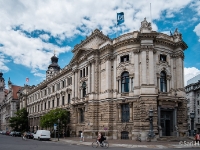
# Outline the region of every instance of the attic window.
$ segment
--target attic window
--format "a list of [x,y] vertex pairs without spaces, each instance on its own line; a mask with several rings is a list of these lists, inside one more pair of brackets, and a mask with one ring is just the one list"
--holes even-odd
[[160,57],[160,61],[166,61],[166,57],[168,56],[161,54]]
[[129,61],[129,55],[123,55],[125,56],[121,56],[121,62],[124,62]]

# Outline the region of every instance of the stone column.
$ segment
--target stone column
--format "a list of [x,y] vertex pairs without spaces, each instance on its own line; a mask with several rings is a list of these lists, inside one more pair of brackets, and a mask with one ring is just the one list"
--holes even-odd
[[134,51],[134,64],[135,70],[134,75],[135,73],[134,82],[135,80],[134,84],[136,87],[139,86],[139,77],[140,73],[139,66],[139,53],[138,52],[140,51],[136,51],[135,53]]
[[144,49],[141,53],[141,81],[142,83],[140,84],[147,84],[147,76],[146,69],[147,71],[146,60],[146,52]]
[[113,89],[116,90],[118,89],[117,84],[118,86],[116,79],[115,81],[116,77],[116,55],[113,61],[113,73],[114,71],[113,76],[113,80],[114,78],[113,83],[113,87],[114,85]]
[[90,82],[91,78],[90,67],[90,63],[88,63],[88,93],[90,93],[90,85],[91,87],[90,83],[91,84]]
[[111,60],[109,59],[111,59],[108,55],[108,58],[106,58],[106,90],[107,90],[111,89]]
[[75,85],[74,78],[75,80],[74,71],[72,71],[72,99],[75,98],[75,91],[74,93],[75,88],[74,85]]
[[129,76],[129,92],[132,92],[132,77]]
[[92,84],[91,82],[92,90],[91,88],[92,91],[90,92],[95,92],[95,77],[94,79],[95,73],[95,64],[96,63],[92,62],[92,75],[91,80],[92,78]]
[[154,62],[153,53],[153,49],[150,49],[149,52],[149,84],[153,85],[154,83]]
[[75,86],[74,92],[75,90],[75,98],[79,97],[78,96],[78,71],[76,69],[75,74],[75,85],[74,88]]
[[133,103],[131,103],[133,102],[129,103],[130,113],[130,117],[129,121],[132,122],[133,120]]

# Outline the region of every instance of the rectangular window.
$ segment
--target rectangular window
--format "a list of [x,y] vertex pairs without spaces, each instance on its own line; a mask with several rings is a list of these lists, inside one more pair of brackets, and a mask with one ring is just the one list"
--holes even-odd
[[63,80],[62,83],[62,88],[66,87],[65,86],[65,80]]
[[197,111],[198,115],[199,113],[199,108]]
[[41,103],[41,112],[43,109],[43,105]]
[[84,113],[83,109],[79,109],[80,113],[80,123],[83,123],[84,121]]
[[50,107],[50,101],[48,101],[48,110]]
[[166,61],[167,56],[162,54],[160,56],[160,61]]
[[80,70],[80,77],[82,77],[82,70]]
[[199,105],[199,99],[197,102],[197,105]]
[[39,111],[39,104],[38,106],[38,113]]
[[45,104],[44,108],[46,111],[46,101],[45,103],[44,106]]
[[54,109],[54,100],[52,100],[52,106]]
[[57,106],[59,106],[59,98],[57,98]]
[[70,94],[68,94],[68,104],[70,104]]
[[83,70],[83,77],[85,77],[85,67]]
[[121,56],[121,62],[124,62],[129,61],[129,55],[123,55],[125,56]]
[[88,67],[86,67],[86,77],[88,74]]
[[124,122],[129,122],[130,117],[129,108],[129,104],[122,104],[121,107],[121,121]]
[[65,101],[64,103],[65,98],[66,97],[62,96],[62,105],[65,105]]

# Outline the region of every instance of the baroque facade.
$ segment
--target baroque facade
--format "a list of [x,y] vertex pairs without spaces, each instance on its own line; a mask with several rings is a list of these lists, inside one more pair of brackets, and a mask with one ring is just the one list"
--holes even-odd
[[[153,130],[156,136],[185,136],[187,131],[187,111],[185,96],[183,76],[183,70],[184,50],[188,48],[186,44],[182,39],[182,37],[177,28],[171,36],[151,30],[151,24],[144,19],[141,23],[140,31],[131,32],[120,36],[112,40],[97,29],[92,32],[92,34],[79,44],[76,45],[72,51],[75,54],[69,64],[62,69],[59,69],[57,56],[52,57],[52,64],[48,67],[46,79],[27,93],[27,110],[29,113],[30,129],[33,131],[41,128],[39,124],[42,115],[55,108],[62,108],[70,112],[70,123],[67,129],[70,136],[78,136],[82,130],[86,138],[92,138],[99,131],[105,133],[108,138],[113,139],[135,139],[139,132],[144,140],[149,130],[149,110],[153,110]],[[53,74],[51,70],[55,71]]]
[[[193,131],[194,129],[194,133],[200,132],[200,75],[197,76],[189,80],[187,83],[190,83],[185,87],[186,93],[187,106],[188,112],[188,130],[190,134],[192,129]],[[191,113],[194,113],[194,119],[192,122]],[[193,129],[192,127],[193,125]]]
[[4,79],[1,78],[1,85],[0,89],[3,89],[4,95],[1,97],[2,99],[0,103],[0,116],[1,120],[0,125],[0,129],[6,131],[10,131],[13,129],[8,125],[10,124],[9,121],[10,118],[15,116],[15,111],[16,113],[19,108],[19,102],[18,98],[17,93],[20,89],[22,87],[15,85],[13,85],[9,77],[8,85],[8,89],[5,89],[5,86]]

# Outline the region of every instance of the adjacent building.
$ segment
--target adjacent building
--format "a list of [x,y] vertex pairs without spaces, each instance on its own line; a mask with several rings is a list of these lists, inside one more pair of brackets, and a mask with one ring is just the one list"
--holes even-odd
[[3,73],[0,73],[0,106],[0,129],[5,131],[9,131],[13,130],[9,127],[9,120],[10,118],[15,116],[15,112],[19,109],[19,101],[17,95],[17,93],[21,87],[19,86],[13,85],[9,78],[8,85],[8,89],[5,89],[5,81],[3,77]]
[[[188,130],[190,134],[192,129],[193,131],[194,129],[194,133],[199,132],[200,132],[200,75],[198,75],[193,78],[189,80],[188,80],[186,88],[185,86],[186,94],[187,103],[188,115]],[[190,115],[193,113],[194,113],[194,118]]]
[[91,138],[96,135],[97,130],[103,133],[111,139],[135,139],[139,133],[144,140],[150,130],[149,111],[153,109],[153,130],[156,137],[169,136],[184,136],[188,133],[187,116],[187,103],[185,98],[184,79],[183,69],[184,51],[187,47],[186,43],[182,40],[182,35],[176,30],[171,36],[151,30],[151,24],[144,19],[141,23],[140,31],[136,31],[124,34],[114,39],[110,38],[97,29],[89,36],[79,44],[76,45],[72,51],[74,55],[70,63],[61,70],[58,64],[58,58],[54,55],[51,59],[52,63],[50,64],[46,73],[46,80],[26,92],[27,99],[27,103],[19,106],[26,107],[29,114],[30,128],[31,132],[40,129],[40,118],[49,111],[56,108],[62,108],[70,112],[70,123],[65,129],[69,136],[77,136],[83,131],[86,138]]

